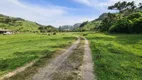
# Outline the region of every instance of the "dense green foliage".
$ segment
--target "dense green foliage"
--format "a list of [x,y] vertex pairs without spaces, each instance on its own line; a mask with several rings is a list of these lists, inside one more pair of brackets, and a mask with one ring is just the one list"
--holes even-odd
[[120,12],[118,13],[104,13],[97,18],[97,19],[90,22],[85,23],[81,23],[84,25],[75,29],[77,30],[75,31],[99,31],[103,32],[118,33],[142,33],[142,10],[141,6],[142,8],[142,3],[138,4],[140,5],[138,6],[137,7],[134,1],[130,2],[122,1],[124,2],[118,2],[113,5],[108,7],[109,10],[117,10]]
[[114,6],[110,6],[107,8],[112,9],[120,10],[118,11],[121,13],[108,13],[108,16],[104,19],[103,19],[99,29],[100,31],[104,31],[114,33],[142,33],[142,13],[141,9],[138,8],[140,7],[136,7],[134,2],[129,2],[123,1],[125,2],[119,2],[113,5]]
[[97,33],[94,34],[90,33],[87,37],[90,41],[90,43],[92,51],[94,62],[95,71],[97,78],[97,80],[142,80],[142,75],[141,77],[142,71],[142,35],[132,35],[125,34],[109,35]]
[[101,26],[98,28],[102,31],[108,31],[112,24],[115,23],[116,19],[117,21],[117,16],[114,14],[108,13],[108,16],[102,20]]
[[110,29],[109,27],[109,32],[120,33],[142,33],[142,12],[136,12],[138,13],[134,13],[117,21],[111,25]]
[[97,20],[89,22],[85,25],[84,26],[83,28],[82,26],[82,30],[85,31],[94,31],[99,28],[99,26],[101,22],[102,21],[95,21]]
[[74,41],[75,37],[69,33],[64,34],[60,34],[58,33],[57,35],[47,36],[49,35],[32,34],[23,34],[7,35],[0,35],[0,76],[8,72],[17,68],[18,67],[22,66],[27,63],[33,60],[41,58],[42,56],[46,56],[50,57],[55,51],[63,48],[68,45],[69,45]]
[[85,26],[88,22],[88,21],[84,22],[79,26],[81,28]]
[[44,27],[40,27],[37,29],[39,29],[41,33],[54,32],[58,31],[57,30],[57,29],[50,25]]

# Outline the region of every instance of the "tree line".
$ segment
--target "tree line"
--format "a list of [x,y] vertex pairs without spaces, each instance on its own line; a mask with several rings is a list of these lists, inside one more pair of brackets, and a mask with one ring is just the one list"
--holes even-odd
[[142,3],[138,3],[140,4],[137,6],[134,1],[130,2],[122,1],[124,2],[118,2],[113,5],[108,7],[109,10],[116,10],[119,12],[117,13],[108,13],[106,18],[104,19],[103,20],[100,26],[99,25],[99,30],[104,32],[105,31],[113,33],[142,33]]
[[42,26],[38,28],[42,34],[43,33],[54,32],[55,32],[59,31],[54,27],[51,25],[47,25],[49,26]]

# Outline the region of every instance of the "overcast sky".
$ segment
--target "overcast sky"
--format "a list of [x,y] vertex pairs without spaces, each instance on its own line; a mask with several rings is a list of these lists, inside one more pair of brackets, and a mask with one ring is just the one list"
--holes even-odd
[[[113,3],[120,1],[124,1],[122,0],[1,0],[0,3],[0,14],[4,14],[9,16],[20,17],[24,18],[24,19],[40,23],[41,24],[48,25],[52,25],[56,27],[60,26],[61,25],[70,25],[81,22],[89,20],[92,20],[96,18],[101,14],[105,12],[108,12],[107,7],[110,5],[115,4]],[[142,2],[141,0],[135,0],[136,3]],[[134,1],[132,0],[125,0],[128,1]]]

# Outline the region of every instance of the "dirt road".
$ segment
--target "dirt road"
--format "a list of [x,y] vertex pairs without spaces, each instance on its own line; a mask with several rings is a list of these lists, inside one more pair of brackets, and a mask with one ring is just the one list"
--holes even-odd
[[73,50],[74,49],[75,49],[80,42],[80,37],[76,42],[75,44],[74,44],[62,54],[54,59],[54,60],[45,67],[39,70],[39,72],[34,76],[33,76],[32,80],[51,80],[52,78],[52,74],[56,72],[56,71],[63,63],[68,57],[69,56],[70,56]]
[[[87,39],[80,37],[82,38],[78,38],[78,40],[71,46],[66,50],[63,50],[60,55],[58,55],[49,62],[46,62],[49,64],[44,64],[44,67],[38,68],[38,70],[33,72],[36,72],[31,76],[30,76],[26,74],[19,74],[21,75],[17,77],[19,78],[7,79],[5,80],[96,80],[94,75],[93,72],[94,72],[93,65],[94,65],[92,59],[91,51],[89,47],[89,43]],[[27,70],[27,71],[31,71],[32,70]],[[33,70],[35,69],[31,69]],[[21,76],[23,77],[20,77]]]
[[45,67],[39,70],[39,72],[31,79],[34,80],[96,80],[94,75],[93,72],[94,72],[93,65],[92,57],[90,48],[89,47],[89,43],[87,39],[86,38],[82,38],[80,41],[80,37],[75,44],[74,44],[62,54],[54,59],[52,62]]

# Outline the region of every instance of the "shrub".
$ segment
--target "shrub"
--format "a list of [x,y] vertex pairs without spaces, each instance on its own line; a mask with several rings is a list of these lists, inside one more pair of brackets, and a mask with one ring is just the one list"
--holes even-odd
[[119,20],[109,28],[109,32],[116,33],[131,33],[132,29],[133,22],[131,20],[127,20],[127,18],[122,18],[124,19]]
[[102,20],[102,22],[99,27],[100,31],[108,31],[112,24],[114,24],[117,20],[117,15],[109,13],[108,12],[108,16]]
[[56,35],[56,32],[54,32],[53,35]]
[[88,34],[87,33],[83,33],[83,36],[87,36]]
[[141,18],[135,19],[134,22],[132,29],[132,32],[135,33],[142,33],[142,16]]
[[142,12],[139,12],[129,15],[127,19],[133,20],[134,19],[142,17]]

